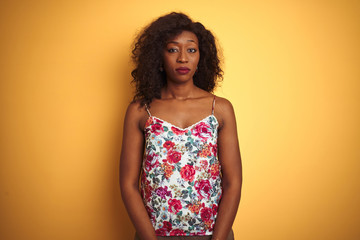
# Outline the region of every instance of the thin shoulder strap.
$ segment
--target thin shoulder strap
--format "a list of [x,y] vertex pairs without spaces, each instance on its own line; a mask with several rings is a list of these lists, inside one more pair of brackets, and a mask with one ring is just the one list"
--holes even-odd
[[146,103],[145,104],[145,108],[149,116],[151,117],[151,114]]
[[215,101],[215,94],[214,96],[212,106],[212,115],[214,115]]

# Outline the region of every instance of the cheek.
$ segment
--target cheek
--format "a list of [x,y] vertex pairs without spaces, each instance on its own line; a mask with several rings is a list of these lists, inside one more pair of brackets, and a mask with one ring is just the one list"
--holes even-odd
[[200,59],[200,55],[198,53],[196,57],[194,57],[194,63],[198,64]]
[[173,61],[172,57],[170,56],[165,55],[163,59],[164,65],[165,66],[171,66]]
[[167,75],[171,75],[172,73],[173,65],[171,57],[168,57],[164,56],[163,61],[163,67],[166,74]]

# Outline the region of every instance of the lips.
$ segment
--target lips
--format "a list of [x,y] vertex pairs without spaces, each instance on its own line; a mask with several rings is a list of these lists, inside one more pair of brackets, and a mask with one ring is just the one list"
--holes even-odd
[[191,70],[189,68],[185,67],[181,67],[176,69],[175,70],[180,74],[186,74]]

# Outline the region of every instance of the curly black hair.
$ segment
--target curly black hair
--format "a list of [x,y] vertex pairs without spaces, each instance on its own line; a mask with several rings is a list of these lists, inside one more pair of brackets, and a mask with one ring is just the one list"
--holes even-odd
[[135,64],[135,68],[131,73],[133,78],[132,82],[135,86],[135,93],[133,101],[140,101],[140,105],[150,104],[153,98],[160,98],[160,91],[166,84],[166,72],[159,69],[163,66],[163,50],[166,44],[169,39],[178,35],[183,31],[189,31],[194,33],[198,37],[199,45],[200,57],[197,71],[193,77],[194,84],[198,87],[208,92],[212,92],[216,86],[218,81],[223,80],[223,72],[220,66],[220,62],[218,50],[216,44],[215,38],[211,32],[204,27],[201,23],[192,21],[186,14],[173,12],[159,18],[144,28],[137,37],[132,51],[132,59]]

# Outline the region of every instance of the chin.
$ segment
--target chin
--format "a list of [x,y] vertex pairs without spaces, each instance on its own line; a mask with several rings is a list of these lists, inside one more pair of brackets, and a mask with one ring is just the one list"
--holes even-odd
[[182,78],[176,78],[178,79],[167,80],[169,81],[180,84],[183,83],[193,82],[193,80],[191,77],[190,79],[188,78],[184,79]]
[[181,83],[185,83],[191,81],[193,81],[193,75],[188,74],[186,75],[177,75],[173,77],[167,79],[168,83],[170,80],[170,82]]

